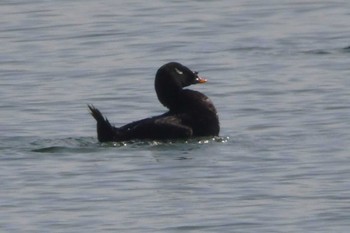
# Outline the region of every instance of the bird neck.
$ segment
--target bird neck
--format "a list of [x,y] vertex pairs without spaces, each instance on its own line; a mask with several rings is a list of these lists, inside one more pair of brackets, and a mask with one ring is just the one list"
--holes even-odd
[[156,88],[156,91],[158,99],[162,104],[170,110],[175,110],[179,104],[179,96],[181,92],[182,89],[181,88],[169,87],[166,88],[164,87],[160,88]]

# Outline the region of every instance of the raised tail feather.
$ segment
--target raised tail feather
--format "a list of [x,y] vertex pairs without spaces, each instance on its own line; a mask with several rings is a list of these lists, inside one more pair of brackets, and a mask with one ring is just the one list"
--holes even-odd
[[112,141],[115,139],[116,133],[116,129],[110,123],[107,118],[105,118],[99,110],[92,105],[88,105],[88,107],[90,110],[90,114],[94,117],[97,122],[97,130],[98,140],[101,142]]

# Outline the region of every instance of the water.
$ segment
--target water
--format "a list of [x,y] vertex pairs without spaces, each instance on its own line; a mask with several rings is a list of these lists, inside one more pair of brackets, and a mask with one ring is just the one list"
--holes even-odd
[[[159,1],[83,1],[3,0],[0,4],[0,100],[0,177],[1,182],[0,203],[0,232],[348,232],[350,227],[350,163],[350,67],[349,37],[350,5],[347,1]],[[153,78],[158,67],[169,61],[178,61],[199,72],[209,80],[208,84],[191,87],[210,96],[218,110],[221,122],[221,137],[171,142],[135,142],[99,144],[96,139],[95,123],[87,110],[87,104],[94,104],[117,125],[164,112],[164,108],[159,104],[153,89]]]

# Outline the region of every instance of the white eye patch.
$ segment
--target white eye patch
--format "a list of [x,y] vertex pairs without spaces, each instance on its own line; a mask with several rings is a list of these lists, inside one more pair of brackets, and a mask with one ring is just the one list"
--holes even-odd
[[182,71],[176,68],[175,67],[175,71],[179,74],[182,75],[184,73]]

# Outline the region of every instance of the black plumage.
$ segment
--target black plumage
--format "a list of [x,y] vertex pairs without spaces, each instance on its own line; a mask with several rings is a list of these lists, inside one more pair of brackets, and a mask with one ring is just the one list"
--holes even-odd
[[220,130],[219,121],[215,107],[208,97],[200,92],[183,88],[190,85],[200,83],[204,83],[207,81],[200,77],[197,72],[193,72],[188,68],[176,62],[171,62],[160,67],[156,74],[155,81],[155,88],[159,101],[170,110],[161,115],[135,121],[118,128],[113,126],[109,123],[108,119],[103,116],[100,111],[92,105],[88,105],[92,116],[97,120],[97,133],[99,142],[114,141],[124,141],[136,139],[146,139],[157,140],[176,139],[207,136],[217,136]]

